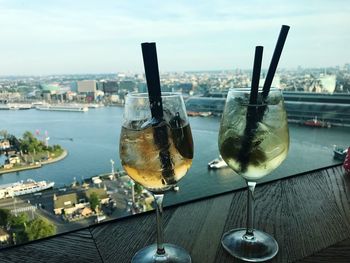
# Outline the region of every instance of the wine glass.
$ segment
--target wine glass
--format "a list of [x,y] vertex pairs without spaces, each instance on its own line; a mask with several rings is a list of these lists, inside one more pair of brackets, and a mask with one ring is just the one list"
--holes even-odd
[[156,262],[191,262],[190,254],[182,248],[172,244],[163,243],[162,213],[163,211],[162,204],[165,191],[172,189],[181,178],[186,174],[192,163],[193,155],[193,143],[191,131],[183,99],[181,93],[163,93],[161,97],[163,106],[163,116],[161,120],[152,118],[150,107],[148,93],[129,93],[126,97],[124,112],[124,117],[120,139],[120,156],[123,168],[132,179],[143,186],[151,192],[155,198],[157,221],[157,244],[146,247],[137,252],[131,261],[135,263]]
[[283,98],[281,90],[275,89],[271,89],[268,97],[263,99],[260,90],[258,96],[258,103],[254,105],[249,105],[250,89],[239,89],[231,88],[228,93],[219,131],[219,150],[222,157],[232,170],[244,178],[248,187],[247,218],[247,224],[246,228],[233,229],[224,234],[221,241],[224,248],[232,255],[240,259],[252,262],[259,262],[271,259],[278,253],[278,245],[275,239],[268,234],[258,230],[253,229],[253,222],[254,210],[253,203],[256,181],[267,175],[279,166],[286,157],[289,147],[289,135],[286,111],[285,111]]

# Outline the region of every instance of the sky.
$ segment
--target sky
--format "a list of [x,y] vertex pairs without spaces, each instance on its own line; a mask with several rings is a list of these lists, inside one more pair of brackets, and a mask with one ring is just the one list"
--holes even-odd
[[344,0],[289,0],[240,1],[232,0],[178,0],[174,1],[160,0],[131,1],[109,0],[29,0],[0,0],[0,75],[31,75],[136,72],[143,72],[141,42],[156,42],[160,72],[174,71],[252,69],[255,46],[264,45],[263,68],[268,68],[281,26],[285,24],[291,26],[278,68],[315,67],[324,67],[340,65],[350,62],[350,1]]

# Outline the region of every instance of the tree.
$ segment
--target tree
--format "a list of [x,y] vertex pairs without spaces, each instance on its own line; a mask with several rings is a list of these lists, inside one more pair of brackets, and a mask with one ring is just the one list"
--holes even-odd
[[11,214],[10,221],[9,219],[11,227],[17,228],[21,228],[25,226],[26,222],[28,222],[29,219],[27,214],[25,213],[21,213],[16,216],[12,216]]
[[11,215],[10,218],[9,223],[10,221],[11,228],[14,233],[16,233],[16,244],[27,242],[28,240],[27,234],[25,230],[29,219],[27,214],[25,213],[21,213],[20,215],[14,216]]
[[53,144],[53,151],[61,151],[62,149],[60,145],[55,144],[54,146]]
[[92,192],[89,198],[90,206],[92,210],[93,208],[94,212],[97,206],[98,207],[100,203],[100,201],[96,192]]
[[29,241],[38,239],[54,235],[56,234],[56,227],[50,222],[44,219],[40,218],[35,218],[35,219],[29,222],[25,230],[27,237]]
[[143,190],[143,188],[140,184],[136,183],[135,182],[134,189],[137,194],[141,194]]
[[18,152],[21,150],[21,145],[19,140],[13,135],[9,135],[8,137],[11,147]]
[[6,226],[9,222],[11,215],[9,210],[7,209],[0,209],[0,226]]

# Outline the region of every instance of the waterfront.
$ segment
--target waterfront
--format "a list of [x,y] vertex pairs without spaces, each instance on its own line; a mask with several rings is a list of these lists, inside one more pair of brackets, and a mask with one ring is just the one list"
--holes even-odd
[[[43,180],[54,181],[57,187],[71,184],[75,178],[79,181],[111,170],[110,158],[114,160],[116,169],[121,169],[118,148],[123,108],[115,107],[104,107],[106,108],[92,109],[85,113],[75,112],[50,112],[33,110],[17,111],[0,111],[1,130],[5,129],[16,136],[21,136],[26,130],[34,132],[38,130],[43,134],[46,130],[50,138],[49,144],[59,144],[69,152],[68,156],[62,161],[48,165],[38,169],[0,175],[0,184],[10,183],[30,178],[38,181]],[[243,187],[245,182],[237,176],[232,175],[231,169],[224,169],[217,171],[208,171],[207,163],[218,156],[217,139],[220,118],[212,117],[205,118],[197,117],[190,118],[195,146],[195,154],[193,164],[187,176],[179,183],[180,189],[179,193],[172,192],[166,203],[180,202]],[[336,127],[329,129],[316,129],[290,124],[291,144],[290,151],[287,161],[271,175],[263,180],[275,179],[281,176],[287,176],[334,163],[332,149],[334,144],[347,147],[350,140],[350,128]]]

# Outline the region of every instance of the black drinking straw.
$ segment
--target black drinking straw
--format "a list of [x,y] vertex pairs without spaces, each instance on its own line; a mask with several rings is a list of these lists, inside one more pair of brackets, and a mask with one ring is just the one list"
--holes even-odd
[[263,51],[263,47],[261,46],[256,46],[255,53],[253,69],[252,81],[251,88],[249,103],[251,105],[257,104],[258,93],[260,76],[262,59]]
[[159,74],[158,63],[156,49],[156,45],[153,41],[152,43],[141,43],[145,72],[146,78],[149,97],[150,107],[151,113],[153,118],[159,121],[163,120],[163,111],[161,93]]
[[267,99],[271,86],[277,67],[283,48],[287,37],[288,32],[290,28],[290,27],[286,25],[282,25],[278,39],[276,45],[271,61],[267,74],[263,88],[262,96],[264,101]]
[[252,78],[251,89],[249,100],[249,105],[247,106],[246,125],[244,132],[244,136],[242,138],[241,147],[238,156],[241,166],[241,171],[244,172],[246,171],[250,156],[252,145],[252,141],[255,135],[255,131],[257,127],[258,122],[257,121],[257,103],[261,66],[263,51],[263,46],[256,46],[255,53]]
[[[268,97],[273,79],[276,71],[277,67],[284,45],[290,27],[286,25],[282,25],[282,26],[271,61],[265,81],[263,88],[262,95],[262,101],[263,105],[256,107],[248,107],[247,114],[247,120],[241,149],[239,153],[239,157],[241,165],[241,167],[243,173],[246,169],[249,161],[252,144],[252,140],[254,139],[255,133],[258,123],[262,121],[264,115],[267,108],[266,101]],[[250,98],[250,105],[257,104],[257,98],[260,74],[261,60],[258,65],[257,54],[257,46],[255,56],[252,82]]]
[[167,125],[160,125],[163,120],[163,106],[162,101],[157,56],[155,43],[141,43],[143,58],[146,77],[150,106],[151,114],[153,119],[152,124],[154,127],[154,131],[153,135],[155,144],[159,147],[159,156],[161,164],[162,170],[162,174],[164,181],[164,185],[169,184],[175,184],[174,176],[174,172],[172,168],[172,164],[169,149],[168,134]]

